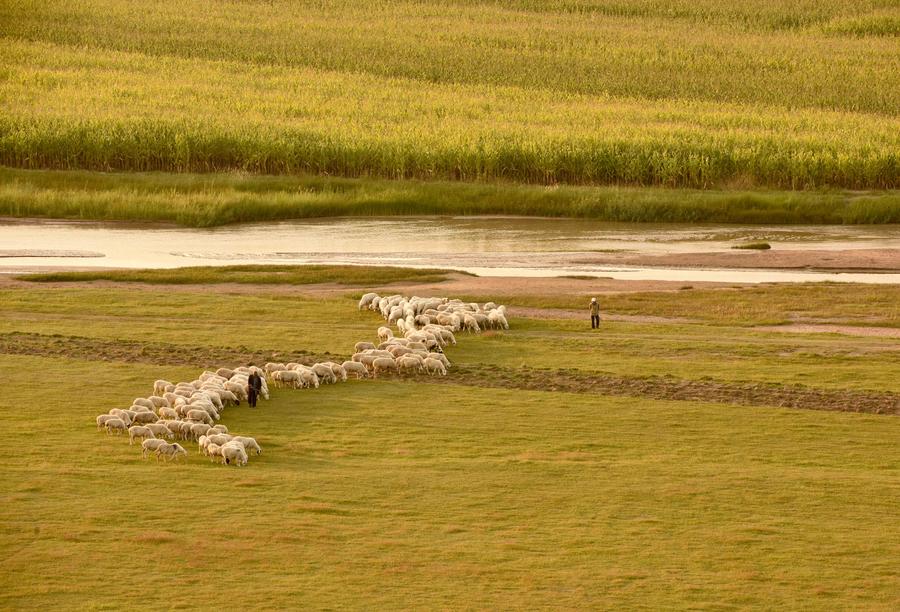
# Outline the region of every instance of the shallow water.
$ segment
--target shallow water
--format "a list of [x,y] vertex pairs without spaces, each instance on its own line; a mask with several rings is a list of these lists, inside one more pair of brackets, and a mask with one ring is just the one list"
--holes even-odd
[[221,265],[255,263],[310,263],[392,265],[455,268],[487,276],[518,276],[543,277],[567,275],[603,276],[620,279],[745,282],[791,282],[818,281],[899,283],[900,274],[846,273],[764,270],[683,269],[577,263],[587,254],[608,251],[625,251],[636,254],[730,251],[735,243],[763,239],[778,249],[843,249],[900,248],[900,226],[753,226],[612,224],[585,220],[481,217],[447,218],[344,218],[243,225],[209,229],[181,228],[172,226],[37,220],[0,220],[0,271],[7,272],[53,267],[80,267],[168,268],[195,265]]

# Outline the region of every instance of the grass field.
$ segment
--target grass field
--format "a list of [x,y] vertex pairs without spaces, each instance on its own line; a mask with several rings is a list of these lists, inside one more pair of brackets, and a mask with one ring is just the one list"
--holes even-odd
[[774,0],[753,0],[738,7],[718,0],[646,0],[632,3],[604,0],[548,3],[434,2],[198,2],[99,0],[79,3],[21,1],[0,4],[0,164],[28,168],[198,172],[235,170],[262,173],[555,184],[632,185],[700,188],[897,189],[900,184],[900,57],[895,50],[900,13],[893,0],[803,2],[789,6]]
[[[797,315],[849,324],[873,324],[849,305],[843,287],[828,286],[623,295],[604,298],[604,312],[666,315],[713,300],[726,305],[703,320],[644,323],[607,321],[598,333],[581,321],[515,318],[509,332],[466,336],[448,353],[455,366],[446,380],[354,382],[307,392],[279,391],[254,414],[245,407],[229,409],[222,420],[233,430],[257,436],[265,452],[244,469],[217,467],[192,454],[185,466],[142,463],[134,447],[96,432],[92,417],[146,392],[155,378],[188,379],[221,354],[347,354],[354,341],[373,336],[379,317],[355,311],[355,289],[328,299],[275,291],[263,284],[253,293],[228,293],[211,284],[193,287],[6,284],[0,291],[0,368],[11,383],[0,397],[0,422],[10,450],[2,456],[0,608],[222,607],[239,601],[248,607],[375,608],[856,608],[894,610],[900,603],[900,586],[893,562],[900,554],[900,529],[893,518],[900,489],[900,421],[894,416],[780,408],[731,400],[729,404],[521,388],[518,379],[545,371],[548,390],[562,373],[627,378],[656,375],[679,384],[705,380],[735,389],[750,384],[818,390],[837,398],[848,392],[900,394],[900,353],[894,339],[767,333],[741,326],[736,312],[765,313],[764,319],[794,320]],[[866,299],[896,305],[892,288],[870,287]],[[505,389],[490,386],[506,375]]]

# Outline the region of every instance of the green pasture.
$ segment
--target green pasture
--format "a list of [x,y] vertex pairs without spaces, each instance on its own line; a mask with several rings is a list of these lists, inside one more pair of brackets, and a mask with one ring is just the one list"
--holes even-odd
[[[222,421],[233,431],[255,436],[265,450],[242,469],[213,465],[193,451],[184,465],[144,462],[127,440],[95,431],[94,416],[149,392],[155,378],[192,379],[200,368],[100,360],[88,353],[0,356],[0,368],[9,384],[0,398],[0,422],[9,450],[2,455],[0,607],[8,609],[173,607],[338,608],[834,608],[897,609],[900,589],[894,561],[900,553],[900,530],[893,518],[900,489],[900,421],[895,417],[505,389],[453,384],[436,385],[426,381],[354,381],[313,391],[278,390],[254,412],[244,406],[226,410]],[[720,380],[799,382],[816,387],[899,391],[900,356],[895,343],[868,338],[763,334],[724,320],[676,324],[606,322],[598,333],[579,321],[514,318],[509,332],[462,336],[447,355],[458,364],[562,367],[634,375],[664,373],[683,378],[707,375]],[[372,312],[356,312],[354,295],[317,300],[301,295],[217,293],[204,286],[175,288],[142,285],[49,287],[37,284],[0,291],[0,331],[188,345],[348,353],[353,341],[372,337],[381,320]],[[646,306],[666,299],[674,294],[643,294]],[[822,286],[810,293],[825,296],[833,287]],[[838,307],[831,316],[851,318]]]
[[[605,314],[671,315],[673,310],[701,312],[704,304],[716,301],[721,307],[696,320],[649,323],[605,321],[601,332],[592,334],[586,320],[518,319],[510,332],[491,332],[475,339],[464,334],[449,356],[464,363],[517,367],[559,368],[632,377],[673,376],[680,379],[751,383],[801,384],[821,388],[900,392],[900,352],[895,338],[855,337],[826,334],[787,334],[749,329],[747,324],[777,324],[796,320],[796,312],[787,311],[787,303],[803,304],[808,320],[848,324],[874,324],[886,321],[860,320],[857,309],[848,309],[843,296],[851,289],[837,284],[806,287],[781,287],[627,294],[601,298]],[[18,332],[166,343],[179,346],[217,346],[288,354],[297,349],[349,357],[356,341],[375,340],[375,329],[383,322],[376,314],[356,309],[357,290],[333,299],[278,293],[227,294],[201,288],[187,291],[90,287],[75,283],[69,288],[0,290],[0,333]],[[869,286],[859,291],[868,291],[870,306],[895,299],[896,287]],[[882,314],[896,327],[896,302]],[[765,314],[755,321],[749,314],[758,305]],[[741,311],[749,315],[740,325],[735,319]]]

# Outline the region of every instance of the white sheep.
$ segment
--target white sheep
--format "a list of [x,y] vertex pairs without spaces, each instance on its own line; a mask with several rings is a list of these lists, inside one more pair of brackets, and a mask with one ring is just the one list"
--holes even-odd
[[372,362],[372,367],[374,372],[374,376],[377,377],[379,373],[396,372],[398,371],[398,366],[394,359],[389,357],[376,357]]
[[393,333],[390,328],[382,326],[378,328],[377,333],[379,340],[383,342],[393,337]]
[[146,459],[148,454],[151,452],[155,452],[161,445],[165,443],[165,440],[154,438],[146,439],[142,442],[142,459]]
[[159,407],[158,417],[165,419],[178,419],[178,414],[175,409],[167,407]]
[[211,426],[214,424],[213,420],[209,413],[204,410],[198,409],[191,409],[185,415],[187,420],[190,421],[205,423]]
[[154,436],[158,438],[163,438],[174,439],[174,434],[170,430],[165,423],[159,422],[146,425],[149,430],[153,432]]
[[157,462],[161,456],[165,456],[167,462],[168,461],[174,460],[181,456],[187,457],[187,450],[178,443],[171,443],[163,442],[163,444],[159,445],[156,450]]
[[234,464],[240,466],[245,466],[248,462],[248,458],[245,448],[239,443],[233,445],[229,443],[222,446],[220,449],[221,454],[226,464]]
[[354,352],[357,353],[367,349],[374,349],[376,348],[374,344],[370,342],[357,342],[354,347]]
[[255,439],[251,437],[241,436],[236,436],[229,442],[236,442],[241,443],[246,451],[254,450],[258,456],[262,452],[261,448]]
[[98,431],[104,428],[107,421],[111,419],[119,418],[115,416],[110,414],[102,414],[96,417],[96,422]]
[[105,425],[108,435],[114,431],[119,435],[127,431],[127,427],[124,421],[120,418],[114,418],[106,420]]
[[129,436],[129,444],[132,445],[135,438],[139,438],[142,440],[156,437],[152,431],[147,427],[136,425],[128,428]]
[[368,371],[366,367],[361,363],[357,361],[346,361],[341,364],[346,373],[351,373],[356,374],[357,379],[364,378],[368,378]]
[[154,423],[158,421],[158,417],[155,413],[151,412],[139,412],[134,414],[132,421],[135,424],[141,424]]
[[429,374],[433,374],[446,375],[446,370],[444,364],[440,360],[433,358],[429,357],[424,360],[424,365],[425,371]]

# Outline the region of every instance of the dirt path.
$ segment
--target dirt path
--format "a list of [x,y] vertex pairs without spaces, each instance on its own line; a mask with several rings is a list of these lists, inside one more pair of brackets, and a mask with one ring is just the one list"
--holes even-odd
[[[857,391],[828,390],[769,384],[748,384],[678,379],[671,377],[633,378],[566,370],[503,367],[486,364],[465,365],[455,364],[446,377],[421,377],[421,381],[489,388],[500,388],[639,397],[668,400],[724,403],[747,406],[767,406],[896,415],[900,413],[900,394]],[[344,357],[327,353],[316,355],[300,351],[290,354],[267,351],[255,351],[242,347],[205,347],[90,338],[71,336],[54,336],[26,333],[0,334],[0,354],[29,355],[48,357],[67,357],[92,361],[113,361],[213,368],[252,362],[260,364],[273,360],[298,362],[308,364],[324,360],[342,361]]]

